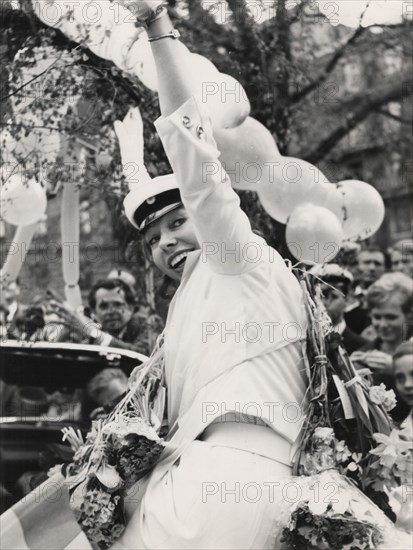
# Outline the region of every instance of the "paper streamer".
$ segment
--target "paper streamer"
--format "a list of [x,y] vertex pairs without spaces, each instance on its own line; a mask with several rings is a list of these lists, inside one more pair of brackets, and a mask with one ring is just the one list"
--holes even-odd
[[74,285],[65,285],[65,289],[64,289],[66,301],[74,308],[77,309],[81,307],[82,305],[82,299],[81,292],[80,288],[78,284]]
[[4,289],[10,282],[15,281],[19,274],[25,259],[27,253],[30,247],[33,236],[37,226],[37,222],[33,224],[17,228],[12,242],[7,255],[6,260],[0,272],[0,283],[1,289]]
[[66,299],[71,306],[75,308],[81,306],[81,297],[79,302],[80,290],[78,284],[80,272],[79,267],[80,263],[79,258],[79,192],[76,188],[74,182],[67,182],[64,186],[61,207],[61,227],[62,249],[62,267],[63,277],[65,284],[65,295]]

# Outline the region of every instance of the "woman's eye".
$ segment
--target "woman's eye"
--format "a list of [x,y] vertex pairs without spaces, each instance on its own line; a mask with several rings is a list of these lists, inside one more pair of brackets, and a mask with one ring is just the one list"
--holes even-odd
[[153,236],[147,240],[148,245],[151,247],[155,245],[159,240],[159,236],[155,235]]
[[178,218],[174,220],[173,221],[171,225],[173,226],[171,227],[178,227],[180,226],[186,221],[185,218]]

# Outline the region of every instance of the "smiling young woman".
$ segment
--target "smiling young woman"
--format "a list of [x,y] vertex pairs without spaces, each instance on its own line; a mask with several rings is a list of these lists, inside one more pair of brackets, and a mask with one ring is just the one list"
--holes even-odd
[[183,272],[186,260],[189,253],[200,248],[195,232],[195,228],[183,206],[179,206],[169,212],[150,224],[144,232],[145,243],[149,246],[154,264],[166,275],[175,281],[180,282]]
[[[174,173],[140,184],[125,199],[125,211],[129,220],[142,234],[153,261],[163,274],[179,284],[170,306],[165,329],[164,360],[168,397],[169,449],[147,480],[143,497],[127,507],[128,525],[116,548],[275,548],[282,525],[283,485],[291,480],[293,447],[303,422],[302,408],[307,385],[302,349],[306,334],[307,322],[300,285],[279,254],[254,232],[227,175],[219,162],[219,152],[213,137],[210,117],[204,104],[191,95],[190,75],[167,13],[161,10],[147,29],[157,67],[162,117],[155,123]],[[252,499],[251,490],[259,491],[261,497]],[[147,2],[136,2],[138,11]],[[215,164],[220,170],[204,170]],[[254,254],[240,253],[253,248]],[[235,488],[239,495],[229,496]]]

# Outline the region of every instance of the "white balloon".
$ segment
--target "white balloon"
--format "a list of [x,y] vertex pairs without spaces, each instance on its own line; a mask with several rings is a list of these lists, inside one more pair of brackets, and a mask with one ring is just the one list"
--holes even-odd
[[331,260],[336,256],[340,249],[344,236],[342,227],[340,222],[336,215],[326,208],[309,203],[305,203],[297,207],[292,213],[287,222],[286,231],[286,240],[288,248],[295,258],[303,262],[314,263],[323,263]]
[[20,226],[27,226],[39,221],[45,212],[47,205],[47,199],[45,189],[34,179],[23,182],[21,176],[17,174],[11,176],[1,188],[1,216],[6,222]]
[[225,129],[219,128],[214,131],[214,137],[221,155],[220,160],[224,169],[230,177],[232,186],[237,189],[257,191],[261,185],[272,183],[274,179],[273,171],[276,166],[280,165],[282,158],[272,135],[263,124],[251,117],[247,117],[243,123],[235,128]]
[[[142,33],[137,40],[135,40],[128,53],[128,55],[123,61],[124,70],[132,73],[140,79],[144,85],[153,91],[158,91],[158,81],[155,62],[150,44],[147,39],[146,33]],[[120,40],[124,39],[121,34],[119,38]]]
[[273,166],[272,177],[271,181],[264,182],[257,190],[260,201],[263,207],[271,217],[282,223],[286,223],[288,218],[296,207],[304,203],[309,202],[320,205],[324,205],[330,185],[327,179],[319,169],[307,162],[301,159],[290,157],[284,157],[280,156],[277,161]]
[[379,228],[384,220],[385,210],[383,199],[377,190],[369,184],[358,180],[345,180],[330,187],[325,206],[335,213],[342,223],[344,232],[345,238],[351,240],[363,240],[374,234]]
[[234,128],[243,123],[250,113],[250,104],[243,86],[234,78],[229,75],[219,72],[213,63],[202,55],[191,53],[188,50],[188,65],[193,85],[193,92],[200,100],[204,104],[208,107],[214,129],[217,128]]

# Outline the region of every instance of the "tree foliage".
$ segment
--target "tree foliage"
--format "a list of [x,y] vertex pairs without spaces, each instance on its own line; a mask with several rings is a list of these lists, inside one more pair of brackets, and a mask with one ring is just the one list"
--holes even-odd
[[[332,27],[312,0],[298,0],[293,8],[288,0],[275,0],[270,18],[258,19],[246,0],[209,1],[193,0],[171,0],[169,4],[172,17],[186,44],[193,51],[209,58],[220,70],[233,76],[245,87],[251,102],[251,115],[262,122],[273,134],[282,154],[300,157],[313,163],[328,162],[337,158],[345,136],[371,118],[393,117],[393,127],[388,139],[392,144],[404,121],[389,111],[389,105],[403,100],[411,66],[405,61],[410,55],[409,44],[412,22],[403,21],[399,24],[370,28],[363,26],[361,17],[359,28]],[[60,32],[46,26],[37,18],[30,0],[18,0],[19,9],[15,9],[17,1],[5,0],[2,4],[3,31],[0,48],[3,63],[1,96],[2,104],[1,123],[17,139],[32,129],[20,120],[16,123],[12,115],[11,101],[22,91],[21,71],[33,62],[33,52],[40,47],[52,47],[63,55],[55,61],[54,79],[47,81],[47,75],[39,75],[42,93],[36,108],[44,113],[43,125],[61,131],[66,137],[66,153],[74,150],[74,144],[80,140],[92,144],[96,151],[94,164],[79,180],[84,189],[95,187],[111,206],[115,231],[124,248],[134,234],[121,215],[121,198],[126,191],[120,169],[120,158],[113,130],[114,120],[123,118],[131,106],[139,105],[145,125],[145,163],[152,176],[169,171],[167,161],[152,123],[159,115],[157,95],[143,86],[137,79],[123,72],[113,64],[97,57],[87,48],[69,40]],[[253,192],[241,192],[241,201],[257,228],[267,236],[272,245],[283,248],[283,227],[265,215]],[[376,71],[361,91],[349,92],[343,82],[343,67],[356,61],[366,73],[373,57],[376,61]],[[388,79],[379,71],[380,61],[390,52],[401,61]],[[67,101],[68,92],[82,99],[62,117],[58,104]],[[66,177],[65,170],[54,165],[49,176],[50,187]],[[44,101],[54,101],[54,109],[45,109]],[[110,162],[99,162],[110,154]],[[268,8],[268,2],[262,2],[262,8]]]

